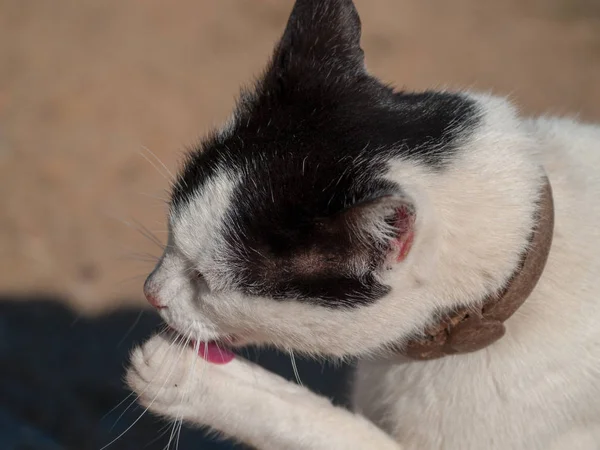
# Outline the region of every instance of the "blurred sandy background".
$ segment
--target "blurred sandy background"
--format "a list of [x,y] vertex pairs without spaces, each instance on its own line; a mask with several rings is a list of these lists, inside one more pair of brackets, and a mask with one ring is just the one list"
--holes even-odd
[[[6,296],[25,293],[50,294],[85,315],[145,304],[141,294],[142,279],[152,266],[148,255],[158,256],[161,250],[140,233],[141,224],[161,239],[165,239],[165,198],[169,174],[150,154],[155,154],[172,173],[176,171],[185,147],[227,118],[239,87],[260,72],[285,24],[292,0],[180,0],[176,2],[108,0],[0,0],[0,292]],[[510,96],[527,115],[544,113],[576,115],[587,121],[600,121],[600,0],[355,0],[363,21],[363,43],[370,71],[401,88],[415,90],[435,87],[472,88]],[[14,320],[35,324],[23,307]],[[121,325],[118,333],[125,333],[129,324]],[[36,320],[47,318],[43,311]]]
[[[140,234],[137,221],[163,239],[165,208],[161,200],[169,183],[145,158],[152,159],[149,149],[174,173],[186,147],[227,117],[239,87],[262,69],[288,17],[291,0],[264,0],[96,1],[0,0],[0,290],[7,292],[53,292],[62,294],[79,309],[90,313],[115,307],[126,301],[141,304],[142,277],[152,265],[143,254],[159,255],[160,250]],[[363,43],[370,71],[401,88],[420,89],[433,87],[474,88],[511,96],[526,113],[576,114],[587,120],[600,120],[600,1],[596,0],[356,0],[363,23]]]

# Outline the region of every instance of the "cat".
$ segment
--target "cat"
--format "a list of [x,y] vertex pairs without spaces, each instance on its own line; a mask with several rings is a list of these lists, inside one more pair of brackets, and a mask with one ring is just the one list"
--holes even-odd
[[[253,87],[243,91],[231,120],[192,151],[171,192],[167,249],[144,285],[145,295],[176,335],[157,335],[133,352],[126,380],[146,407],[160,415],[203,426],[260,449],[386,450],[585,449],[600,449],[600,255],[600,128],[561,118],[523,118],[507,99],[474,92],[397,92],[368,73],[360,45],[361,23],[351,0],[297,0],[269,65]],[[232,354],[231,349],[251,344],[267,345],[312,356],[358,359],[352,390],[354,411],[333,406],[330,401]],[[409,353],[412,344],[437,342],[436,325],[448,340],[433,353]],[[488,301],[513,308],[502,320],[489,321]],[[451,334],[468,322],[477,319],[460,338]]]

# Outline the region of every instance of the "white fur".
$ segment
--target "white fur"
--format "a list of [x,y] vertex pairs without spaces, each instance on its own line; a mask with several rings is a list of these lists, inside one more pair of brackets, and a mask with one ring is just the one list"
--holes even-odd
[[[223,366],[210,365],[189,352],[171,365],[180,379],[194,362],[202,370],[186,387],[191,393],[184,401],[174,394],[182,391],[170,381],[163,390],[152,381],[162,364],[147,351],[166,345],[155,339],[135,354],[129,384],[140,393],[148,388],[156,400],[151,407],[156,412],[208,426],[263,449],[393,449],[446,450],[495,449],[600,449],[600,310],[598,302],[600,263],[600,176],[600,129],[564,119],[521,120],[507,101],[478,94],[475,98],[484,113],[481,125],[462,141],[458,157],[441,173],[410,161],[395,161],[387,176],[400,184],[417,206],[415,242],[407,258],[382,276],[393,292],[371,305],[354,309],[327,309],[299,302],[275,302],[267,298],[246,298],[228,287],[227,278],[219,269],[219,226],[237,177],[223,170],[212,182],[211,189],[171,222],[170,245],[152,279],[159,297],[170,306],[160,312],[169,324],[201,341],[233,333],[252,343],[270,343],[284,349],[342,357],[350,355],[360,356],[354,387],[355,408],[379,427],[267,372],[239,359]],[[552,182],[556,212],[555,236],[547,267],[534,293],[507,323],[507,333],[500,341],[479,352],[426,362],[403,361],[385,357],[386,345],[397,343],[424,328],[436,310],[462,303],[475,304],[508,280],[526,244],[544,171]],[[183,269],[193,260],[207,276],[207,285],[191,280]]]

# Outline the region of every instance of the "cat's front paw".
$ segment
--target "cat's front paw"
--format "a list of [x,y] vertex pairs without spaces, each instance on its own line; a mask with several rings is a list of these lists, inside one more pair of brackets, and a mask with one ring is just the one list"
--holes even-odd
[[169,338],[158,335],[153,337],[133,352],[126,379],[128,384],[139,396],[139,402],[155,413],[171,418],[178,418],[200,425],[204,425],[223,431],[248,420],[249,416],[264,415],[266,420],[273,415],[273,403],[279,404],[284,401],[297,406],[304,404],[330,406],[329,400],[316,395],[305,388],[292,383],[269,371],[240,357],[224,364],[216,364],[206,361],[190,346],[181,347],[174,344]]
[[200,395],[204,389],[199,374],[210,365],[197,355],[192,347],[178,345],[168,337],[157,334],[141,346],[135,349],[131,355],[130,366],[127,371],[126,381],[130,388],[138,394],[138,401],[153,412],[173,418],[189,414],[189,397]]
[[237,414],[246,409],[251,413],[253,406],[263,404],[266,395],[289,396],[307,395],[308,391],[240,357],[224,364],[214,364],[203,359],[192,346],[179,347],[168,337],[158,335],[153,337],[132,353],[130,365],[126,378],[127,383],[139,396],[139,402],[155,413],[172,418],[179,418],[203,425],[214,426],[218,418]]

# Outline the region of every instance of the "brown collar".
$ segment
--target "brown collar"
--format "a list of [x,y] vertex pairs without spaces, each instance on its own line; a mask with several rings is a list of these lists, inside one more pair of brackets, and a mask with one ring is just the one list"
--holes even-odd
[[536,216],[537,222],[530,238],[530,244],[524,254],[519,266],[502,291],[487,296],[480,307],[461,307],[446,316],[438,323],[426,329],[423,336],[411,340],[395,351],[401,355],[412,359],[421,360],[434,359],[448,355],[473,352],[486,347],[502,337],[505,332],[504,322],[521,306],[534,289],[544,269],[549,253],[552,241],[554,226],[554,210],[552,190],[548,179],[546,177],[538,203]]

